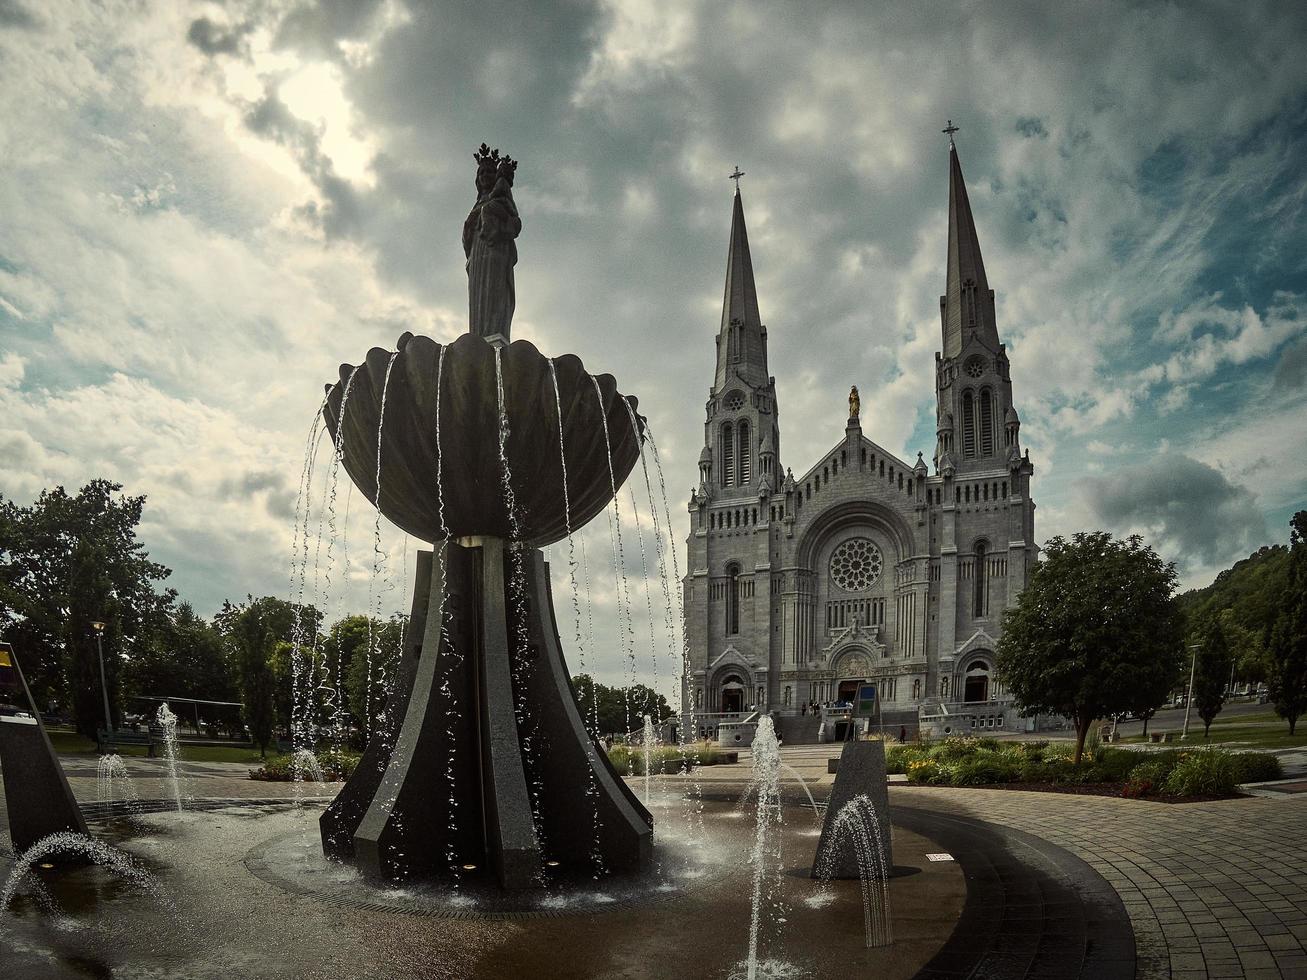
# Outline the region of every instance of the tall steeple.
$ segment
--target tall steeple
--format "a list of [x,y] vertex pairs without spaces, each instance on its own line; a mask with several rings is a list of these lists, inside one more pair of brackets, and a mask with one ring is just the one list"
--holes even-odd
[[717,362],[715,384],[719,389],[732,373],[752,387],[768,384],[766,330],[761,322],[741,195],[737,180],[734,202],[721,325],[717,341]]
[[[747,500],[764,502],[778,486],[780,439],[774,379],[768,375],[766,329],[761,322],[746,227],[738,180],[743,174],[738,168],[730,177],[736,181],[721,323],[716,340],[716,370],[705,408],[705,446],[700,461],[701,485],[695,496],[695,507],[707,507],[710,501]],[[700,520],[707,520],[706,512],[700,511]]]
[[943,332],[943,357],[948,358],[957,357],[973,334],[993,351],[997,351],[999,344],[994,308],[994,295],[988,284],[975,225],[955,145],[950,140],[949,213],[946,294],[940,298]]

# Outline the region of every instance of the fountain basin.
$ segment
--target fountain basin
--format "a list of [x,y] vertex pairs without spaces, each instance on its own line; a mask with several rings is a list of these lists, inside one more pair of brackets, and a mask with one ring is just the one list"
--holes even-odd
[[500,416],[494,346],[471,333],[443,346],[425,336],[403,335],[395,353],[374,347],[360,366],[341,364],[339,382],[328,386],[322,414],[347,472],[362,492],[397,526],[425,542],[482,535],[529,542],[534,548],[553,543],[588,522],[606,506],[638,460],[644,422],[636,412],[637,398],[619,394],[612,375],[588,375],[579,357],[568,354],[549,360],[529,342],[519,340],[501,349],[502,386],[509,431],[505,447],[517,509],[516,531],[506,506],[499,446]]

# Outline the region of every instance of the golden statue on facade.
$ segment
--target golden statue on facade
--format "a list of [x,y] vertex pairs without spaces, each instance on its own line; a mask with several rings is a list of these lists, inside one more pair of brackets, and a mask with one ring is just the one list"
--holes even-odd
[[849,414],[849,418],[854,418],[859,417],[860,411],[860,399],[857,385],[851,387],[848,398]]

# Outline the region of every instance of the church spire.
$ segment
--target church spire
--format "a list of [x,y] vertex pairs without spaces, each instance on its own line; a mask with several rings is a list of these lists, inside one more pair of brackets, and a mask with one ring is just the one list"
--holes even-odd
[[754,386],[765,385],[768,380],[766,353],[766,331],[761,322],[738,177],[744,175],[737,169],[732,176],[737,182],[733,203],[733,211],[721,325],[717,343],[717,366],[715,382],[718,387],[725,383],[729,374],[733,372],[747,383]]
[[943,357],[950,358],[958,356],[967,340],[974,334],[995,351],[999,344],[994,311],[994,298],[988,284],[975,225],[956,149],[950,132],[949,216],[946,294],[940,298],[943,327]]

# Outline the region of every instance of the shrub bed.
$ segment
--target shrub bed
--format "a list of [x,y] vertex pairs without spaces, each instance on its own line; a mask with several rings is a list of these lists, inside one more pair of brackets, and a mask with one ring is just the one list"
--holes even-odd
[[1122,796],[1134,798],[1163,795],[1174,798],[1230,796],[1240,783],[1276,779],[1282,774],[1278,758],[1266,753],[1235,753],[1222,748],[1177,749],[1151,753],[1108,747],[1095,741],[1088,743],[1080,765],[1073,764],[1073,747],[1066,743],[1051,744],[1045,741],[1003,743],[994,739],[965,736],[914,745],[897,745],[887,750],[887,771],[906,775],[909,782],[917,785],[970,786],[1015,784],[1058,787],[1084,786],[1107,792],[1116,787]]
[[[665,745],[656,746],[650,754],[649,774],[671,774],[696,766],[708,766],[720,764],[723,760],[723,750],[716,744],[704,741],[681,746]],[[610,762],[620,776],[645,776],[645,754],[641,745],[614,744],[607,754]]]
[[[353,774],[361,758],[360,754],[346,750],[332,750],[325,751],[317,756],[319,764],[327,781],[338,781],[347,779]],[[249,778],[261,781],[273,781],[286,782],[293,781],[295,774],[292,769],[292,756],[287,753],[268,757],[259,768],[249,770]],[[309,774],[302,769],[298,773],[299,781],[312,781]]]

